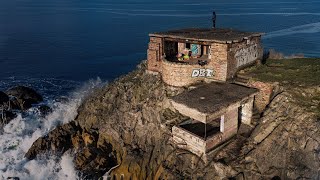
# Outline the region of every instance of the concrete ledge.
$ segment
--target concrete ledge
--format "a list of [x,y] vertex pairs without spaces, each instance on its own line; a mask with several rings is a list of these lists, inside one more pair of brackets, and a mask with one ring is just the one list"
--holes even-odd
[[208,114],[200,112],[197,109],[191,108],[183,104],[175,102],[172,100],[171,99],[171,104],[172,104],[174,108],[182,114],[191,118],[199,121],[203,123],[205,123],[207,122],[207,118]]

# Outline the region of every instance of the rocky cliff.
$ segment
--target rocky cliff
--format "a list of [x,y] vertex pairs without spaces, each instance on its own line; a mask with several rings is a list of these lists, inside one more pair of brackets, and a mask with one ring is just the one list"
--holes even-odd
[[319,179],[320,145],[320,120],[318,114],[314,111],[310,111],[296,99],[295,93],[300,90],[309,95],[315,107],[319,109],[319,100],[320,90],[319,85],[310,87],[306,90],[301,88],[296,91],[282,87],[278,89],[271,101],[261,115],[256,117],[254,126],[241,126],[238,135],[212,153],[212,157],[209,163],[205,163],[197,156],[188,151],[176,147],[171,141],[171,127],[181,122],[187,118],[174,110],[169,102],[169,98],[186,90],[185,88],[174,88],[164,84],[159,75],[152,75],[145,72],[145,63],[141,63],[135,71],[119,78],[105,87],[97,90],[83,102],[78,111],[78,116],[71,125],[74,130],[69,129],[68,134],[54,132],[57,138],[68,137],[63,139],[72,146],[66,147],[50,140],[46,137],[36,141],[46,142],[44,147],[34,144],[28,153],[33,157],[43,149],[55,151],[71,147],[75,153],[75,163],[77,168],[90,178],[99,178],[113,166],[119,165],[111,171],[111,176],[120,180],[122,176],[126,179],[195,179],[199,177],[206,179],[221,179],[225,178],[246,179],[268,179],[272,178],[291,179]]

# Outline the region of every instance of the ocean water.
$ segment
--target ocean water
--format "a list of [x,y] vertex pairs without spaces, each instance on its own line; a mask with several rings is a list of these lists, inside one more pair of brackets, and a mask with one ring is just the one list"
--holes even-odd
[[[260,1],[246,0],[241,1],[233,0],[200,0],[196,1],[186,0],[93,0],[89,1],[79,0],[0,0],[0,91],[19,84],[33,87],[45,97],[45,103],[54,108],[54,112],[45,119],[39,117],[35,109],[20,115],[5,127],[5,131],[0,137],[0,179],[4,179],[9,176],[18,176],[24,179],[77,179],[76,173],[73,168],[71,155],[67,154],[60,159],[55,157],[43,158],[29,162],[25,161],[23,156],[34,140],[47,133],[59,123],[65,123],[73,119],[76,113],[76,109],[86,93],[95,83],[91,79],[96,79],[100,82],[110,81],[134,69],[141,60],[146,59],[146,53],[148,42],[148,33],[158,31],[190,27],[211,27],[211,16],[213,9],[217,14],[217,27],[226,27],[246,31],[252,31],[265,32],[263,43],[265,49],[273,48],[287,55],[295,53],[302,53],[307,57],[320,57],[320,1],[294,0],[264,0]],[[65,104],[54,101],[61,96],[66,96],[70,98],[70,103]],[[85,86],[90,88],[80,88]]]
[[241,1],[233,0],[203,0],[197,1],[183,0],[94,0],[90,1],[78,0],[67,1],[63,0],[1,0],[0,5],[0,78],[1,82],[13,77],[19,80],[27,78],[66,80],[80,82],[99,77],[103,80],[111,80],[132,70],[141,60],[146,59],[146,53],[148,42],[148,33],[158,31],[188,27],[211,27],[211,16],[213,9],[217,14],[217,27],[225,27],[248,31],[266,32],[263,41],[265,49],[273,48],[286,54],[301,53],[308,57],[320,57],[320,1],[300,0],[275,0],[261,1],[245,0]]

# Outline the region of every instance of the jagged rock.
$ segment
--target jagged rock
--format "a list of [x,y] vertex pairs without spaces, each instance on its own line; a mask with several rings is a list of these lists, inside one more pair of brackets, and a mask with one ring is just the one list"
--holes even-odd
[[34,90],[28,87],[22,86],[17,86],[6,91],[7,94],[15,97],[15,101],[14,99],[12,103],[13,104],[12,108],[16,108],[18,109],[25,110],[31,107],[32,105],[40,102],[44,100],[43,99],[41,95],[39,94]]
[[84,144],[83,140],[81,136],[82,135],[77,134],[73,134],[71,139],[72,143],[73,146],[75,150],[78,150],[85,145],[82,144]]
[[[86,177],[83,179],[98,179],[103,175],[111,168],[116,165],[116,158],[113,152],[112,151],[112,145],[105,142],[103,142],[99,147],[93,146],[92,142],[89,146],[85,146],[81,148],[76,149],[78,150],[75,156],[75,161],[74,159],[76,169],[80,171],[82,173],[82,177]],[[97,136],[93,135],[91,135],[87,132],[85,132],[86,136],[91,136],[96,143],[99,141]]]
[[5,110],[1,111],[0,112],[0,121],[1,119],[0,124],[3,125],[8,124],[11,120],[17,117],[17,115],[13,112]]
[[[230,178],[241,179],[297,179],[301,178],[317,179],[320,165],[319,153],[320,149],[320,121],[315,115],[302,108],[293,100],[294,96],[289,93],[282,93],[274,97],[271,104],[267,105],[262,118],[256,121],[257,126],[240,126],[239,134],[230,140],[228,144],[216,150],[211,154],[212,158],[207,164],[199,157],[188,151],[177,147],[171,140],[171,127],[185,120],[183,116],[174,110],[169,103],[169,98],[184,91],[184,88],[173,88],[164,84],[160,77],[145,73],[144,65],[142,64],[140,69],[120,78],[103,88],[97,90],[90,96],[86,98],[78,110],[78,115],[75,120],[81,128],[70,136],[69,144],[73,144],[76,153],[75,162],[77,169],[83,173],[83,177],[94,179],[102,175],[113,166],[120,164],[110,174],[119,180],[123,174],[125,179],[214,179]],[[52,140],[47,137],[39,140],[38,144],[44,144],[44,148],[51,149]],[[64,137],[63,132],[59,136]]]
[[52,131],[47,135],[43,137],[38,138],[32,145],[31,147],[25,155],[26,158],[30,160],[34,159],[38,154],[49,153],[47,152],[58,153],[63,153],[69,149],[72,145],[71,139],[72,135],[76,133],[79,129],[79,128],[75,123],[74,121],[73,121],[69,123],[58,127]]
[[[267,110],[262,117],[260,125],[255,128],[254,132],[251,136],[252,141],[243,147],[244,157],[244,163],[239,163],[245,171],[243,172],[259,172],[255,175],[259,178],[270,179],[277,176],[283,179],[298,179],[302,178],[313,179],[318,179],[317,175],[320,165],[320,158],[318,154],[320,147],[320,130],[319,132],[320,123],[314,114],[306,112],[303,108],[296,104],[294,104],[292,99],[288,99],[289,94],[285,93],[274,99]],[[251,178],[246,175],[246,179]]]
[[[213,162],[217,167],[206,166],[194,156],[178,149],[168,141],[171,130],[172,126],[182,121],[183,117],[177,115],[171,107],[167,100],[171,95],[175,95],[183,90],[174,90],[162,83],[160,77],[146,74],[141,71],[135,71],[96,93],[87,99],[79,109],[79,114],[76,120],[85,129],[98,129],[99,133],[116,149],[120,166],[111,172],[115,175],[124,174],[126,178],[146,179],[156,174],[160,177],[179,177],[188,178],[205,177],[209,179],[215,177],[224,178],[235,177],[240,178],[240,174],[245,179],[272,178],[278,176],[285,178],[294,178],[293,173],[285,167],[296,169],[301,169],[301,164],[310,170],[299,173],[311,177],[307,172],[315,173],[319,160],[311,157],[319,157],[313,152],[318,152],[317,139],[313,140],[309,138],[308,143],[304,142],[302,147],[306,146],[302,154],[310,153],[306,156],[308,164],[296,158],[299,163],[291,161],[287,162],[286,155],[290,153],[292,157],[303,157],[295,153],[296,146],[292,149],[288,148],[288,137],[297,137],[302,140],[308,138],[289,133],[282,127],[294,126],[287,122],[306,122],[304,131],[291,129],[291,133],[301,133],[308,132],[310,128],[319,129],[315,123],[309,115],[305,114],[297,117],[297,112],[304,112],[300,107],[289,100],[290,94],[283,93],[274,98],[272,103],[267,106],[267,110],[263,114],[263,118],[257,122],[258,126],[240,127],[239,135],[228,145],[217,152],[214,161],[224,160],[226,164],[222,166],[217,162]],[[283,176],[280,171],[287,173],[291,176]],[[159,172],[159,167],[166,169]],[[294,140],[290,140],[291,145]]]
[[9,96],[3,92],[1,90],[0,93],[0,106],[8,102],[9,100]]
[[[94,141],[97,139],[94,137],[95,136],[86,132],[85,132],[83,133],[82,134],[82,138],[85,146],[92,145],[94,142],[95,144],[98,142]],[[94,144],[93,146],[95,146]]]
[[38,107],[38,111],[39,110],[41,116],[45,117],[46,116],[52,112],[52,108],[48,107],[50,106],[44,105],[42,105]]
[[220,178],[225,178],[235,176],[233,175],[237,174],[237,171],[236,171],[231,167],[230,166],[217,162],[219,163],[214,163],[213,165],[215,170]]

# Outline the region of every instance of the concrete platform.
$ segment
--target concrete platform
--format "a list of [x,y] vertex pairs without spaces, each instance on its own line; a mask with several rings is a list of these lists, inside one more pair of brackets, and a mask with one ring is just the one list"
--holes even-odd
[[226,83],[211,82],[213,83],[206,84],[186,92],[184,92],[172,98],[171,102],[175,109],[179,111],[182,114],[204,123],[208,122],[215,119],[226,111],[228,107],[235,106],[240,106],[241,103],[253,97],[259,90],[256,89],[234,84]]

